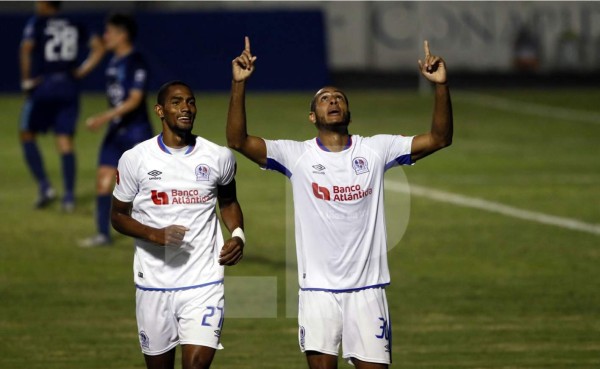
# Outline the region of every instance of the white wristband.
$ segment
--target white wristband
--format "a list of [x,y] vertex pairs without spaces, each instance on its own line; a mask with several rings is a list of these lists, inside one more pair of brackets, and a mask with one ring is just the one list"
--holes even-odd
[[245,246],[245,244],[246,242],[244,232],[240,227],[237,227],[231,234],[232,238],[235,237],[239,237],[243,242]]
[[31,79],[29,79],[21,81],[21,88],[24,92],[25,91],[32,89],[35,85],[35,81]]

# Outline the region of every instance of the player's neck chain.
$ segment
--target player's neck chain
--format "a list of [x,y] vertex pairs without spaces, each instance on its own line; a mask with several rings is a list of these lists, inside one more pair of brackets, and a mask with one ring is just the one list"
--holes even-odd
[[[169,148],[170,147],[166,146],[163,140],[163,133],[161,133],[158,137],[157,142],[158,140],[158,144],[162,151],[163,151],[171,155],[173,154]],[[195,140],[192,145],[188,145],[186,150],[185,151],[184,155],[186,155],[192,152],[195,146]]]

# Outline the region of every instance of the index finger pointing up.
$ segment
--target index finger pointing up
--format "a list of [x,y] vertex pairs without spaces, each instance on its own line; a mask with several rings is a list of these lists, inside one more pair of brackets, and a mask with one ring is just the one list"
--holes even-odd
[[424,43],[425,56],[427,57],[431,55],[430,54],[429,45],[427,40],[425,40]]
[[250,52],[250,41],[248,36],[245,36],[245,50]]

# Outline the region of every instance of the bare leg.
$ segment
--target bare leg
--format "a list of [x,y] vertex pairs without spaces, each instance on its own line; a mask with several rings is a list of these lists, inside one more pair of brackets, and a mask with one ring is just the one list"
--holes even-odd
[[176,354],[176,348],[174,348],[167,352],[160,355],[153,356],[149,355],[144,355],[147,369],[174,369],[175,358]]
[[308,365],[310,369],[337,369],[337,364],[338,360],[337,356],[328,354],[321,353],[316,351],[307,351],[306,354]]
[[182,369],[209,369],[212,362],[216,352],[216,349],[204,346],[196,345],[186,345],[182,345]]
[[389,365],[385,364],[375,363],[362,361],[358,359],[354,358],[351,358],[352,362],[357,369],[387,369]]

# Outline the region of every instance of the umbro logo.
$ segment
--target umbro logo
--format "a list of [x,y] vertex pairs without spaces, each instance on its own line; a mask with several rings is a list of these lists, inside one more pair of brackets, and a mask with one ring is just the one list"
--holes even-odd
[[148,179],[153,180],[159,180],[162,178],[158,176],[162,174],[162,172],[157,170],[153,170],[149,172],[148,171],[148,175],[152,176]]
[[316,169],[311,173],[323,175],[325,174],[324,171],[327,168],[324,165],[320,164],[317,164],[312,166],[312,168]]

